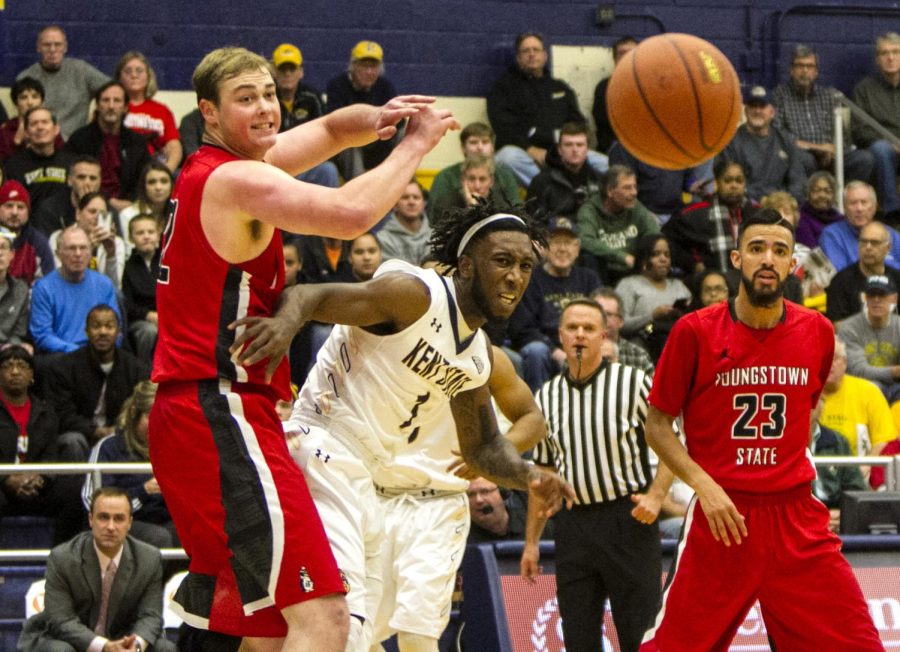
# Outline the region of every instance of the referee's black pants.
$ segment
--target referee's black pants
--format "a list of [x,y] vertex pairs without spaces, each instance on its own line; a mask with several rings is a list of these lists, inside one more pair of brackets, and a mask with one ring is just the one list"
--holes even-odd
[[658,610],[661,594],[661,551],[658,524],[645,525],[632,518],[630,512],[633,506],[629,497],[611,502],[591,505],[577,505],[571,510],[561,509],[554,518],[557,595],[566,652],[597,652],[602,650],[602,629],[605,600],[609,598],[621,652],[637,652],[644,633],[652,624]]

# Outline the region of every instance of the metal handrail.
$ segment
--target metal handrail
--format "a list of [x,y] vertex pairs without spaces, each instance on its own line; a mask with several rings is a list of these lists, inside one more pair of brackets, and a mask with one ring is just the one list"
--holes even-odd
[[[0,476],[21,473],[34,473],[50,475],[74,475],[92,473],[97,471],[113,474],[152,473],[152,465],[148,463],[86,463],[8,464],[0,464]],[[821,456],[812,458],[815,466],[882,466],[886,468],[885,485],[888,490],[895,490],[900,484],[900,456],[893,457],[881,456]]]
[[[45,562],[50,553],[50,549],[11,549],[9,550],[0,550],[0,563],[7,562],[35,562],[41,564]],[[164,560],[183,560],[188,559],[187,555],[182,548],[160,548],[161,555]]]
[[895,147],[900,149],[900,139],[892,133],[856,104],[839,91],[835,89],[834,96],[836,103],[834,111],[835,176],[838,190],[836,198],[837,209],[843,213],[844,164],[843,159],[844,144],[843,133],[844,126],[842,107],[849,109],[851,115],[873,129],[881,136]]
[[[151,463],[51,463],[49,464],[0,464],[0,475],[28,472],[51,475],[66,474],[83,474],[98,471],[109,473],[152,473]],[[900,484],[900,456],[891,457],[883,456],[819,456],[812,459],[817,466],[885,466],[885,488],[893,492]],[[12,550],[0,550],[0,562],[44,562],[50,553],[50,549],[16,549]],[[163,560],[181,560],[189,558],[182,548],[162,548],[161,553]]]
[[90,473],[96,471],[115,474],[153,473],[152,466],[149,462],[139,463],[127,463],[121,462],[111,463],[107,462],[101,463],[85,463],[37,463],[15,464],[0,464],[0,475],[10,475],[24,473],[34,473],[48,475],[74,475]]

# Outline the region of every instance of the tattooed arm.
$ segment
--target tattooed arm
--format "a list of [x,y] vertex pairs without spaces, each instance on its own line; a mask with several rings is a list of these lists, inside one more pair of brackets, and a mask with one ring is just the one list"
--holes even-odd
[[463,458],[475,473],[505,487],[523,490],[527,490],[528,481],[532,466],[522,459],[511,442],[500,435],[487,386],[484,386],[458,394],[451,402],[451,405]]
[[499,433],[494,412],[490,402],[490,393],[487,385],[458,394],[450,401],[463,459],[476,473],[502,486],[529,491],[529,499],[541,501],[535,507],[548,517],[560,509],[563,500],[570,506],[575,495],[571,486],[554,473],[550,473],[528,463],[520,457],[513,444]]

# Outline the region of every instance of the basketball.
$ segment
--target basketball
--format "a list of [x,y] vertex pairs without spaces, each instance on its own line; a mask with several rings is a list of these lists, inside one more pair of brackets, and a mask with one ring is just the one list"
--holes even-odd
[[704,40],[688,34],[671,33],[654,36],[642,42],[618,62],[608,84],[607,105],[610,122],[619,141],[632,155],[651,166],[673,170],[689,168],[713,157],[730,142],[739,124],[742,104],[738,77],[731,63],[716,47]]

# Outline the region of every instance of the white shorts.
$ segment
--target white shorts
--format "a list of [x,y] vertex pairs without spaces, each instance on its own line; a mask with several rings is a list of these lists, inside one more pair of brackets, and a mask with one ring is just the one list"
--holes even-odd
[[411,492],[392,497],[378,496],[384,508],[384,536],[381,553],[381,575],[383,579],[383,593],[375,623],[375,641],[383,641],[396,632],[406,632],[439,639],[448,623],[456,575],[464,554],[470,523],[468,501],[465,493],[455,493],[440,497],[419,499]]
[[380,600],[382,585],[378,556],[382,545],[383,531],[382,507],[376,494],[367,462],[351,452],[340,440],[321,428],[314,426],[301,426],[294,422],[299,429],[286,433],[290,455],[302,470],[324,527],[335,558],[348,587],[347,604],[351,615],[363,621],[363,635],[357,650],[369,650],[374,632],[374,617]]

